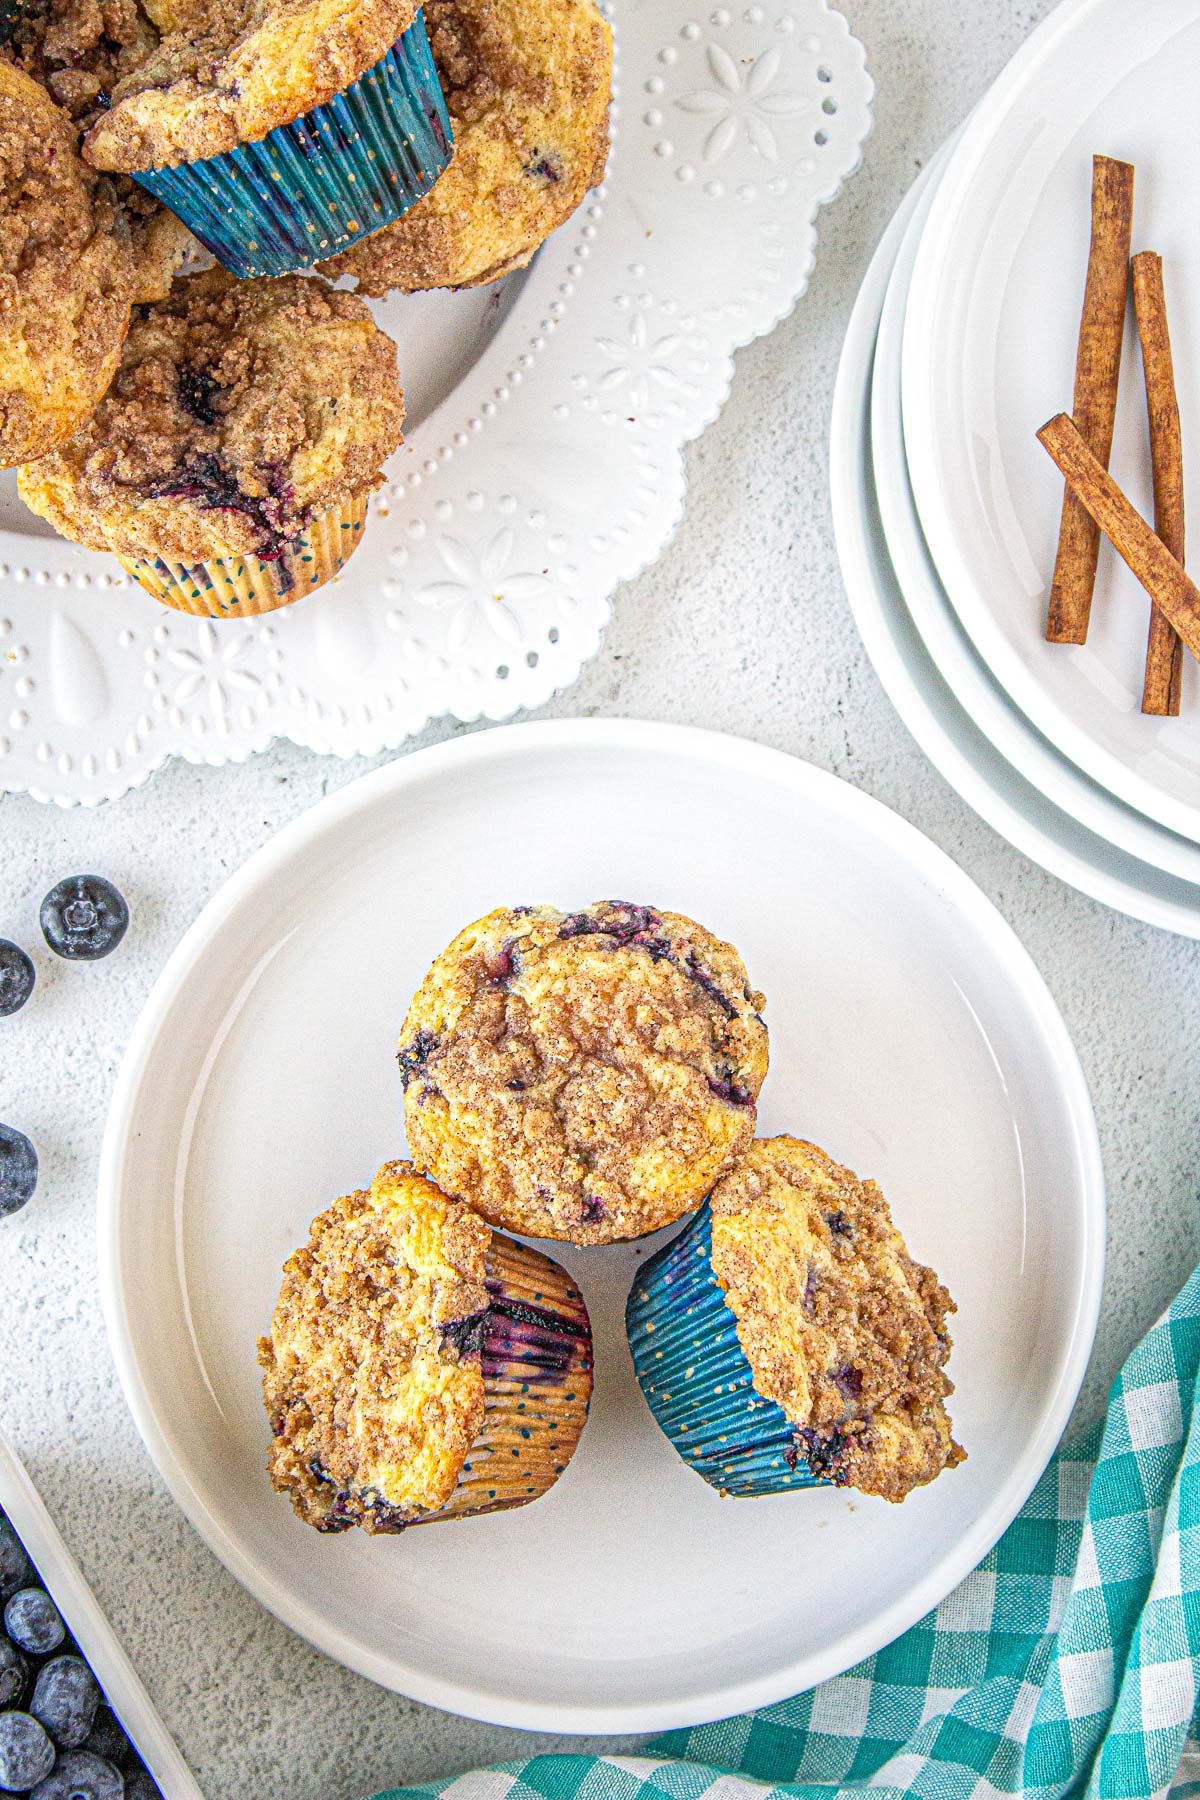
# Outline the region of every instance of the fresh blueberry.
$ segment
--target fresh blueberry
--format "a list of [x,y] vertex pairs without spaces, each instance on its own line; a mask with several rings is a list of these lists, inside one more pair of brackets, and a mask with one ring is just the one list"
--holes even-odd
[[0,1715],[0,1791],[25,1794],[38,1785],[54,1769],[56,1756],[53,1744],[41,1725],[26,1712],[12,1711]]
[[84,1747],[98,1756],[119,1766],[130,1752],[129,1741],[116,1715],[107,1704],[101,1704],[96,1713],[94,1722],[86,1740]]
[[125,1774],[124,1800],[162,1800],[161,1791],[147,1770],[141,1766]]
[[28,1677],[28,1664],[7,1638],[0,1637],[0,1709],[10,1707],[19,1703]]
[[129,923],[129,909],[123,897],[111,883],[99,876],[83,875],[68,878],[55,886],[43,900],[40,911],[41,929],[51,950],[68,960],[96,960],[110,954],[121,942]]
[[59,1749],[76,1749],[83,1745],[89,1736],[100,1699],[100,1689],[87,1664],[77,1656],[65,1655],[53,1658],[42,1665],[38,1672],[28,1711],[44,1726]]
[[53,1768],[32,1791],[31,1800],[123,1800],[125,1785],[122,1775],[110,1763],[85,1750],[72,1750],[62,1753]]
[[[34,1145],[24,1134],[14,1128],[0,1124],[0,1219],[19,1212],[32,1197],[36,1189],[38,1177],[38,1157]],[[0,1586],[3,1586],[3,1552],[0,1550]]]
[[[15,1530],[7,1518],[0,1515],[0,1600],[4,1600],[19,1588],[27,1586],[36,1580],[36,1572]],[[3,1212],[3,1202],[0,1198],[0,1212]]]
[[22,1009],[32,993],[36,978],[34,966],[27,954],[17,945],[9,940],[0,939],[0,1016],[9,1016]]
[[42,1588],[29,1587],[19,1590],[9,1599],[4,1610],[4,1628],[16,1648],[33,1655],[44,1656],[59,1648],[66,1635],[63,1621],[51,1596]]

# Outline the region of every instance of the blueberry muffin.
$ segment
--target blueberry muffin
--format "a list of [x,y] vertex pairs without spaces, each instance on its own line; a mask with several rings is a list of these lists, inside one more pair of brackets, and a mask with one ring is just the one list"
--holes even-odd
[[152,0],[150,9],[161,33],[153,47],[117,74],[106,109],[90,125],[83,152],[96,167],[133,175],[180,214],[226,266],[243,275],[287,273],[308,265],[397,217],[434,183],[452,154],[451,130],[416,0]]
[[357,546],[370,492],[379,484],[381,465],[401,441],[403,410],[394,343],[376,328],[364,303],[317,280],[294,277],[243,283],[216,269],[178,280],[166,301],[137,309],[113,384],[92,417],[60,449],[19,471],[19,488],[26,502],[65,536],[90,548],[113,551],[148,591],[180,610],[212,616],[261,612],[289,603],[329,579]]
[[425,10],[434,56],[455,130],[455,160],[432,192],[396,223],[365,239],[336,259],[329,273],[352,275],[366,294],[491,283],[527,263],[547,236],[573,214],[588,190],[602,181],[607,157],[612,65],[611,32],[592,0],[429,0]]
[[80,162],[72,122],[39,85],[12,64],[0,60],[0,409],[0,464],[6,467],[53,449],[90,416],[113,377],[131,319],[132,287],[129,235],[110,184]]
[[530,1235],[598,1245],[650,1233],[696,1206],[750,1144],[769,1054],[761,995],[753,991],[737,951],[685,917],[623,902],[602,902],[568,915],[548,906],[500,908],[460,933],[432,967],[410,1006],[399,1043],[408,1136],[413,1157],[444,1187],[494,1223]]
[[370,1533],[395,1533],[409,1525],[524,1506],[548,1490],[567,1466],[584,1426],[592,1387],[590,1327],[582,1298],[564,1271],[536,1252],[502,1237],[403,1162],[382,1167],[369,1189],[340,1199],[314,1221],[307,1244],[287,1261],[270,1334],[258,1341],[264,1400],[273,1436],[267,1460],[270,1480],[303,1521],[326,1533],[360,1526]]
[[[74,123],[79,138],[103,112],[115,83],[157,44],[160,33],[137,0],[29,0],[22,6],[0,54],[39,82]],[[127,176],[111,176],[109,185],[128,227],[128,253],[134,261],[133,300],[144,301],[164,298],[173,277],[195,240],[184,225],[147,191]]]
[[627,1312],[630,1343],[643,1392],[659,1423],[687,1461],[720,1491],[739,1495],[775,1493],[830,1482],[896,1502],[964,1460],[945,1407],[953,1387],[944,1370],[952,1346],[945,1323],[955,1304],[932,1270],[911,1259],[880,1190],[802,1140],[783,1137],[756,1142],[739,1166],[717,1183],[703,1213],[637,1276]]

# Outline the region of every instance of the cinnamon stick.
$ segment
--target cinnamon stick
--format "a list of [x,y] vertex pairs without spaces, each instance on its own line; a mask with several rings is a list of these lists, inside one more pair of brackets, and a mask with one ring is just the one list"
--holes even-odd
[[[1156,532],[1178,563],[1185,562],[1185,517],[1182,436],[1160,256],[1147,251],[1134,258],[1132,266],[1134,299],[1145,374],[1152,461]],[[1161,716],[1177,716],[1180,710],[1182,671],[1182,643],[1166,617],[1157,607],[1151,609],[1142,708],[1143,713]]]
[[1036,434],[1066,479],[1068,486],[1101,532],[1105,534],[1193,655],[1200,656],[1200,590],[1146,520],[1139,514],[1085,442],[1071,417],[1061,413]]
[[[1077,426],[1101,465],[1107,468],[1111,456],[1128,290],[1135,172],[1131,165],[1098,155],[1093,167],[1091,248],[1077,351],[1073,414]],[[1065,494],[1056,561],[1049,603],[1046,636],[1051,642],[1082,643],[1086,641],[1097,570],[1100,536],[1091,517],[1068,488]]]

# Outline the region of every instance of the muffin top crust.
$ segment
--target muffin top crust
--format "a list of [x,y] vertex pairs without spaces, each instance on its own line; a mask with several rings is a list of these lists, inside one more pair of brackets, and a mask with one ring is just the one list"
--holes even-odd
[[192,563],[221,555],[253,553],[266,562],[282,555],[318,513],[378,486],[380,467],[402,439],[403,402],[393,342],[375,326],[364,303],[317,280],[294,277],[242,282],[217,269],[177,280],[165,302],[137,308],[116,377],[93,417],[52,456],[20,471],[21,496],[64,535],[91,548]]
[[448,1502],[485,1415],[484,1379],[477,1345],[461,1327],[486,1309],[485,1262],[491,1231],[474,1213],[447,1198],[408,1163],[381,1167],[370,1189],[341,1198],[313,1221],[307,1244],[288,1258],[269,1336],[259,1339],[264,1401],[273,1432],[268,1464],[272,1486],[288,1495],[299,1518],[323,1531],[342,1531],[358,1523],[369,1532],[391,1532]]
[[128,231],[110,184],[79,160],[72,122],[39,85],[13,65],[0,60],[0,461],[5,466],[42,454],[67,437],[95,406],[113,376],[130,319],[132,280]]
[[149,8],[161,34],[159,43],[114,81],[109,109],[94,122],[85,141],[84,155],[99,168],[127,171],[171,167],[232,151],[239,143],[254,142],[336,96],[378,62],[417,17],[417,0],[151,0]]
[[425,14],[431,45],[454,128],[455,159],[430,192],[400,219],[362,240],[326,265],[331,275],[353,275],[365,294],[486,284],[523,265],[603,177],[608,151],[608,118],[612,65],[612,34],[592,0],[426,0]]
[[595,1245],[636,1237],[668,1224],[695,1206],[751,1142],[769,1052],[761,1006],[737,951],[684,916],[624,902],[600,902],[572,914],[548,906],[500,908],[461,932],[436,961],[414,998],[401,1032],[399,1056],[411,1153],[445,1190],[467,1201],[490,1221],[530,1235]]
[[[27,0],[0,55],[37,81],[72,120],[81,136],[104,111],[114,86],[158,44],[159,32],[139,0]],[[146,189],[124,175],[112,177],[112,188],[120,212],[128,222],[128,246],[135,263],[132,297],[135,302],[163,298],[182,260],[195,243],[188,229]]]
[[932,1270],[913,1261],[892,1222],[887,1202],[875,1183],[861,1180],[810,1143],[782,1137],[755,1142],[739,1166],[715,1186],[712,1195],[712,1267],[737,1321],[738,1335],[759,1392],[776,1403],[797,1428],[797,1449],[815,1475],[896,1502],[965,1459],[954,1439],[944,1403],[954,1387],[943,1371],[952,1347],[945,1323],[955,1304]]

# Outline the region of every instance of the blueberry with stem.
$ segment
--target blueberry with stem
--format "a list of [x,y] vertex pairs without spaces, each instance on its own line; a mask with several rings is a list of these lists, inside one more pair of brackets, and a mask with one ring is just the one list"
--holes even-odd
[[10,940],[0,938],[0,1017],[12,1016],[24,1006],[32,993],[36,979],[35,968],[27,953]]
[[96,875],[80,875],[67,878],[51,889],[42,902],[39,916],[44,937],[51,950],[67,960],[97,960],[110,954],[120,943],[129,925],[129,908],[123,897],[113,884]]
[[[28,1203],[36,1189],[38,1177],[38,1158],[36,1150],[29,1138],[15,1128],[0,1124],[0,1219],[17,1213]],[[0,1560],[0,1580],[3,1565]]]

